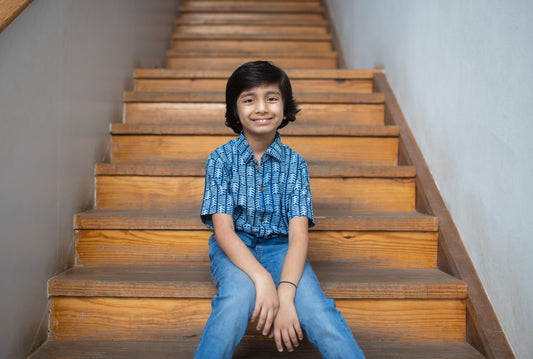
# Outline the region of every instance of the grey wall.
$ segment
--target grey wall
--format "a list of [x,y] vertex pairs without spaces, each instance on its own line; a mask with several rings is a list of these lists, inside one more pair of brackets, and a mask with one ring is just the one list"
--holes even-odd
[[109,140],[108,125],[121,120],[121,100],[123,91],[131,89],[133,68],[162,66],[178,6],[178,0],[36,0],[0,34],[0,316],[0,358],[23,358],[45,338],[48,325],[46,283],[51,276],[73,264],[74,246],[72,227],[73,215],[92,206],[94,193],[93,165],[106,158]]
[[533,358],[533,343],[530,339],[533,328],[533,210],[533,142],[531,138],[533,126],[533,3],[529,0],[437,0],[433,1],[415,0],[326,0],[334,18],[348,66],[352,68],[383,68],[426,159],[513,348],[519,358]]

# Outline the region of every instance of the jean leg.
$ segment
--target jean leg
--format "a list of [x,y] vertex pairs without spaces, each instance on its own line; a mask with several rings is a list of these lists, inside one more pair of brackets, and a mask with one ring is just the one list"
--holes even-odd
[[195,355],[195,359],[231,358],[236,347],[244,335],[248,322],[252,315],[255,304],[255,286],[249,277],[241,270],[233,264],[218,245],[212,238],[209,242],[211,263],[211,276],[217,288],[217,293],[212,302],[212,311],[204,329]]
[[307,260],[304,271],[298,286],[295,298],[295,305],[302,329],[306,332],[308,338],[321,353],[324,359],[361,359],[366,358],[356,342],[350,329],[341,313],[335,306],[334,300],[327,298],[321,288],[318,280],[308,261]]

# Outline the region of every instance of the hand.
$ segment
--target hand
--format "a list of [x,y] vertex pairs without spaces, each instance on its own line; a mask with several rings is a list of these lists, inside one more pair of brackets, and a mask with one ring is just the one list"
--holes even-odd
[[272,336],[274,337],[277,349],[279,352],[283,352],[283,346],[284,344],[288,352],[292,352],[295,348],[299,346],[299,341],[303,341],[303,333],[300,326],[299,319],[294,304],[294,294],[290,294],[290,288],[288,290],[280,288],[277,290],[280,297],[280,307],[277,315],[274,321],[274,324]]
[[279,300],[276,288],[271,276],[267,274],[260,279],[254,282],[256,290],[256,299],[254,311],[251,319],[253,323],[258,319],[256,329],[265,336],[271,332],[272,325],[279,309]]

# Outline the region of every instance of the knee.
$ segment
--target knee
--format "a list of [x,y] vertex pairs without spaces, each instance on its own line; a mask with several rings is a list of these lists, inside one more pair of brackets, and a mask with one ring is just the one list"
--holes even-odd
[[249,277],[245,275],[245,278],[235,279],[225,284],[219,286],[217,295],[213,299],[213,306],[218,308],[222,312],[233,317],[237,320],[249,321],[255,305],[255,295],[256,297],[255,286]]

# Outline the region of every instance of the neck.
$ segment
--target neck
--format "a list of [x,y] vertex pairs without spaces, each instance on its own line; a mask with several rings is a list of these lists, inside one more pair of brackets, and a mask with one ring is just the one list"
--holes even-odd
[[276,133],[265,135],[258,136],[256,135],[250,134],[244,131],[244,135],[257,161],[258,161],[259,167],[262,156],[267,150],[274,141],[276,136]]

